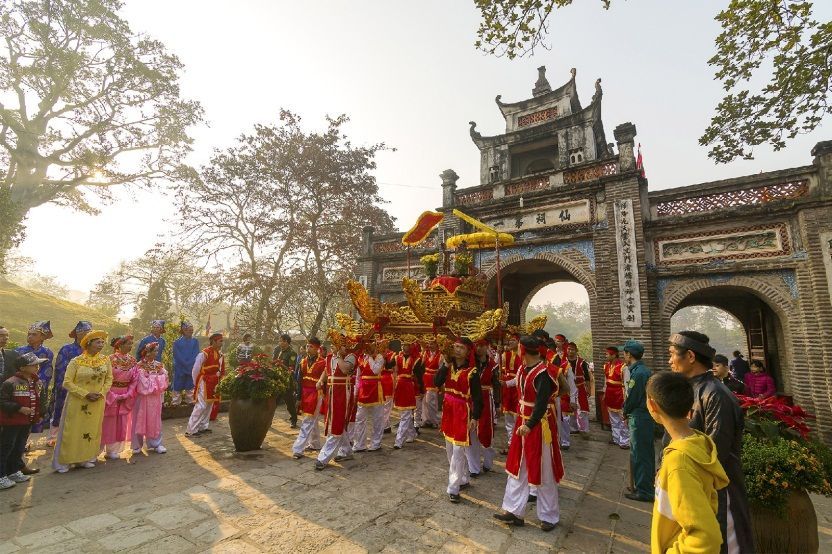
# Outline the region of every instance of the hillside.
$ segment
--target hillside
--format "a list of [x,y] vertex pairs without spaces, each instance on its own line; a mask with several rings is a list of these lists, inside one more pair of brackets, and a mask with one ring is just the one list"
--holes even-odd
[[68,334],[79,320],[90,320],[96,328],[105,330],[112,334],[121,334],[127,331],[126,326],[85,306],[38,292],[26,289],[0,278],[0,324],[9,330],[11,340],[17,343],[25,344],[28,325],[37,320],[50,320],[55,337],[47,342],[46,346],[55,351],[69,340]]

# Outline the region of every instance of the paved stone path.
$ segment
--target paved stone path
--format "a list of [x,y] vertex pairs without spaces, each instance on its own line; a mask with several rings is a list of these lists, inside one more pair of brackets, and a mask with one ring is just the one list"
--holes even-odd
[[[210,434],[193,440],[183,436],[185,420],[167,420],[164,425],[168,453],[133,456],[130,460],[107,461],[90,470],[78,469],[62,476],[47,469],[51,450],[40,448],[31,453],[42,472],[29,483],[0,493],[0,554],[15,552],[152,552],[156,554],[203,552],[524,552],[647,552],[651,506],[622,500],[628,453],[606,443],[608,435],[594,425],[591,440],[574,439],[572,449],[565,453],[566,477],[560,486],[561,524],[551,533],[542,532],[532,509],[526,516],[526,527],[509,529],[491,519],[500,506],[504,487],[503,457],[498,457],[497,471],[475,479],[459,504],[450,504],[446,497],[447,461],[438,430],[425,430],[417,441],[400,450],[392,450],[392,436],[385,435],[383,452],[356,455],[356,459],[315,472],[312,456],[294,461],[290,448],[295,435],[279,410],[263,450],[247,454],[235,454],[223,413]],[[498,434],[498,448],[504,444],[504,434]]]

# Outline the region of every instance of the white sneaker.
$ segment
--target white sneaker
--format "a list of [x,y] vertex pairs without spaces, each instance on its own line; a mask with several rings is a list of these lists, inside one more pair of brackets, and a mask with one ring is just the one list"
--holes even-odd
[[96,464],[95,463],[91,461],[88,461],[81,464],[82,469],[83,468],[88,469],[94,468]]
[[0,490],[2,490],[10,488],[16,485],[16,483],[8,478],[9,477],[3,477],[1,478],[0,479]]
[[30,476],[22,474],[22,471],[17,471],[17,472],[8,476],[8,479],[16,483],[22,483],[30,480]]
[[166,453],[167,451],[167,450],[164,446],[160,445],[155,449],[157,453],[162,454]]
[[115,460],[120,459],[120,453],[108,453],[106,456],[107,458],[111,460]]
[[69,467],[67,466],[61,466],[56,469],[56,471],[57,473],[64,474],[68,472],[69,471]]
[[140,454],[142,453],[142,449],[140,448],[136,449],[132,449],[132,453],[135,454]]

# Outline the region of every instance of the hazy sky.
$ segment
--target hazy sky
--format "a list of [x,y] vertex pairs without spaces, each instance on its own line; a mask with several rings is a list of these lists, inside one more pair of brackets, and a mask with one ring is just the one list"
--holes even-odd
[[[475,120],[482,135],[503,133],[505,126],[493,98],[500,93],[506,102],[530,98],[538,65],[545,65],[553,88],[567,82],[571,66],[577,68],[578,91],[584,105],[591,99],[595,78],[603,78],[603,118],[609,143],[615,126],[630,120],[637,128],[651,190],[685,185],[811,163],[810,150],[816,142],[829,138],[829,126],[792,142],[784,152],[757,149],[757,159],[716,167],[697,143],[722,92],[707,65],[718,29],[713,17],[727,1],[618,0],[605,12],[597,0],[587,0],[553,14],[549,40],[552,50],[539,50],[533,58],[512,61],[487,56],[473,49],[479,17],[470,0],[373,1],[127,0],[124,15],[133,28],[160,40],[185,63],[182,94],[202,101],[210,126],[192,130],[197,143],[190,161],[199,166],[215,148],[225,148],[256,122],[275,122],[281,107],[298,112],[310,128],[323,128],[325,115],[345,113],[352,118],[346,130],[356,143],[385,142],[397,150],[379,154],[377,179],[400,228],[408,228],[420,212],[441,205],[440,172],[450,167],[460,175],[460,187],[478,184],[479,154],[468,134],[468,121]],[[24,253],[37,259],[38,272],[56,275],[73,289],[87,290],[122,259],[139,256],[162,235],[180,223],[165,196],[161,192],[127,194],[95,218],[48,205],[33,211],[28,221]],[[821,20],[832,18],[832,3],[817,1],[814,8]],[[94,236],[97,247],[92,257],[71,247],[79,241],[86,244]],[[580,286],[560,288],[561,298],[571,296]]]

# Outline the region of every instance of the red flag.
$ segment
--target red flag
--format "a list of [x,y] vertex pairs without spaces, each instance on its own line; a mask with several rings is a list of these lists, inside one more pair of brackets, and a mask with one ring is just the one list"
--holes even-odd
[[406,246],[416,246],[425,240],[428,236],[442,220],[444,216],[442,212],[425,211],[419,217],[416,223],[402,238],[402,244]]
[[642,178],[646,178],[645,170],[644,169],[640,142],[638,145],[638,149],[636,163],[636,168],[639,172],[639,174]]

